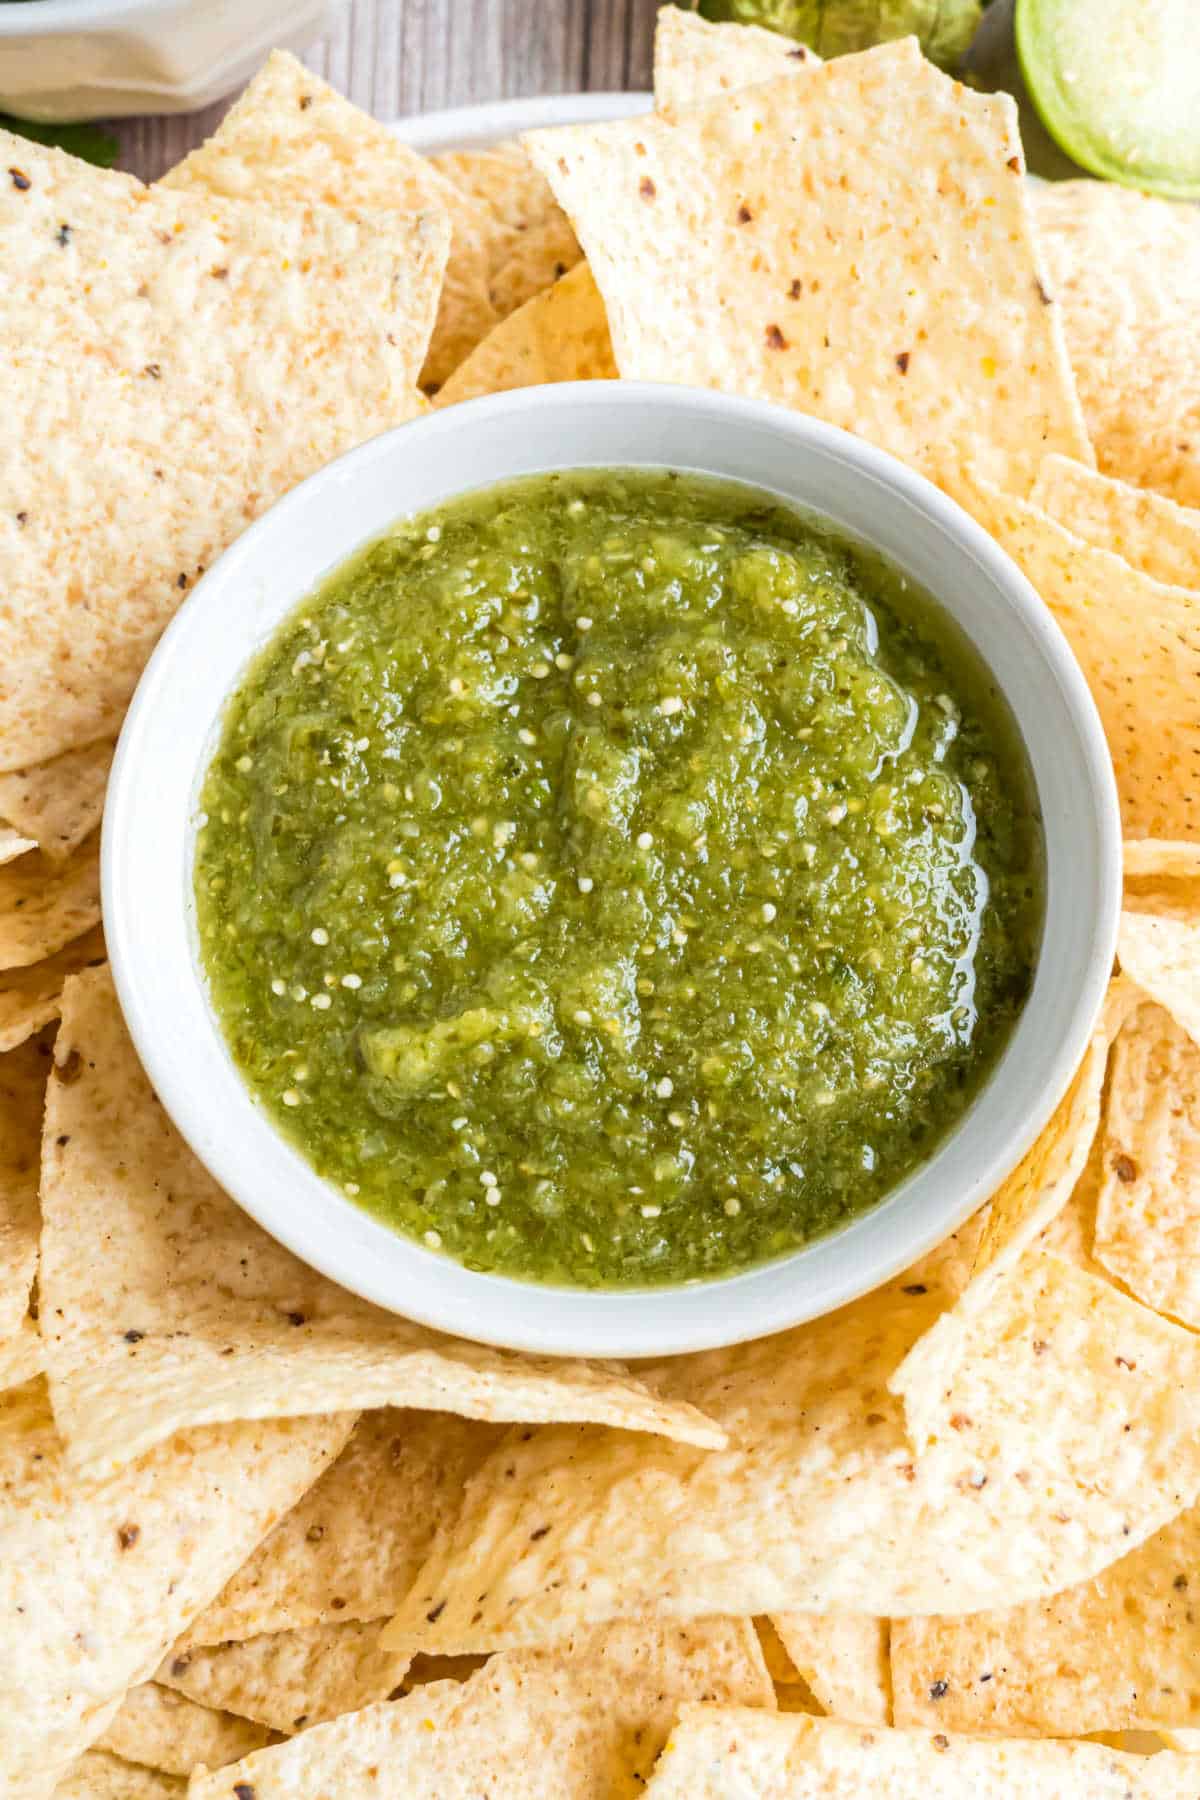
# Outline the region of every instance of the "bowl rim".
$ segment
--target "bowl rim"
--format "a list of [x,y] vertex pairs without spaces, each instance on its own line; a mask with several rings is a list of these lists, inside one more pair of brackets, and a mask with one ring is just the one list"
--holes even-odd
[[[502,1347],[553,1355],[660,1356],[721,1346],[786,1328],[834,1310],[892,1278],[955,1231],[1015,1166],[1051,1116],[1081,1059],[1102,1002],[1114,955],[1120,902],[1120,829],[1115,784],[1102,727],[1082,672],[1051,613],[998,543],[939,489],[880,449],[820,421],[764,402],[705,390],[622,381],[564,384],[487,396],[398,426],[328,464],[271,507],[208,569],[168,627],[143,673],[121,732],[109,784],[102,834],[102,893],[110,962],[120,1003],[138,1055],[170,1118],[218,1183],[262,1227],[306,1263],[362,1297],[429,1327]],[[705,452],[689,464],[652,455],[623,457],[624,466],[690,467],[723,479],[740,479],[722,460],[739,429],[816,458],[875,495],[889,492],[997,592],[1060,707],[1054,760],[1069,763],[1091,819],[1045,822],[1048,872],[1043,944],[1032,994],[999,1063],[951,1133],[888,1197],[842,1229],[770,1264],[707,1282],[628,1290],[561,1288],[472,1271],[389,1229],[319,1177],[280,1134],[234,1068],[208,999],[190,919],[197,785],[212,753],[221,710],[251,655],[325,575],[387,526],[354,527],[352,500],[335,517],[341,536],[336,553],[268,602],[262,628],[231,666],[206,733],[183,752],[177,740],[176,703],[207,655],[231,656],[228,644],[212,645],[239,592],[250,592],[255,566],[270,568],[270,546],[315,507],[331,518],[330,494],[350,495],[375,473],[410,467],[435,438],[453,443],[459,433],[514,432],[538,413],[563,435],[561,458],[541,467],[618,466],[572,448],[587,413],[652,423],[656,416],[713,428]],[[1060,887],[1065,851],[1056,838],[1069,829],[1088,837],[1095,869],[1091,914]],[[749,484],[821,513],[830,509],[763,479]],[[500,471],[445,488],[443,501],[507,478]],[[1007,1109],[1007,1141],[986,1146],[984,1126]],[[163,846],[183,847],[174,889]],[[1049,760],[1026,745],[1039,788]],[[400,497],[392,520],[442,501],[409,505]],[[1023,706],[997,675],[1019,721]],[[1008,1093],[1020,1087],[1028,1101],[1017,1110]],[[180,766],[164,778],[155,755]],[[1075,967],[1068,994],[1059,962]]]

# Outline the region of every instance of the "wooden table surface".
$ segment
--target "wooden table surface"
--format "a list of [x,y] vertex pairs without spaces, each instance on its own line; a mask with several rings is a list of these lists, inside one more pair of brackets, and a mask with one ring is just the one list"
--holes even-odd
[[[357,104],[382,119],[486,100],[570,91],[646,88],[650,85],[653,26],[658,0],[347,0],[343,0],[333,31],[303,54],[306,62]],[[114,127],[122,146],[119,166],[151,181],[216,129],[227,102],[197,113],[122,121]]]

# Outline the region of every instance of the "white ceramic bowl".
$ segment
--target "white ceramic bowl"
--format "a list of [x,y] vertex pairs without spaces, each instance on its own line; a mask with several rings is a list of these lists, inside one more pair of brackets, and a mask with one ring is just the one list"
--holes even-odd
[[[320,471],[253,525],[197,585],[150,661],[126,719],[109,788],[103,839],[104,911],[110,954],[125,1017],[152,1082],[179,1129],[222,1186],[269,1232],[333,1279],[387,1308],[463,1336],[544,1352],[633,1356],[693,1350],[773,1331],[823,1313],[887,1279],[958,1226],[1014,1165],[1050,1115],[1081,1055],[1112,965],[1120,890],[1120,830],[1111,768],[1099,721],[1080,671],[1047,608],[992,540],[937,489],[866,443],[796,413],[702,390],[607,382],[519,390],[432,414],[372,441]],[[1047,909],[1042,950],[1031,995],[1003,1058],[971,1108],[933,1156],[870,1214],[786,1259],[718,1282],[637,1292],[592,1292],[527,1284],[469,1271],[386,1228],[323,1181],[279,1134],[235,1070],[210,1005],[198,957],[191,873],[199,786],[219,733],[223,703],[251,657],[325,574],[403,515],[513,475],[580,466],[673,466],[749,483],[820,513],[879,549],[942,602],[973,642],[1009,700],[1029,753],[1048,836]]]
[[274,47],[298,50],[314,40],[331,22],[340,0],[97,0],[0,0],[0,107],[32,120],[80,120],[143,113],[190,111],[208,105],[247,81]]

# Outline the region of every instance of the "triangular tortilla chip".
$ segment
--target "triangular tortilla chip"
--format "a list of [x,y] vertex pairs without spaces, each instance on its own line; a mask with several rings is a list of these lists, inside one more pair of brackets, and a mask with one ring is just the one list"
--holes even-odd
[[464,1684],[436,1683],[393,1705],[376,1706],[312,1730],[212,1777],[195,1780],[190,1800],[232,1800],[242,1782],[258,1800],[320,1800],[369,1792],[378,1800],[472,1800],[538,1793],[559,1800],[631,1800],[641,1793],[682,1701],[704,1698],[771,1708],[773,1693],[750,1621],[710,1620],[683,1627],[632,1620],[560,1646],[494,1658]]
[[62,990],[68,976],[98,965],[107,958],[102,927],[96,926],[45,960],[0,975],[0,1054],[13,1050],[60,1016]]
[[[935,478],[950,479],[964,460],[978,462],[1001,486],[1026,493],[1048,449],[1091,460],[1054,307],[1046,303],[1029,215],[1013,103],[1006,97],[967,93],[923,60],[913,40],[904,40],[696,107],[678,115],[530,133],[524,141],[575,225],[606,307],[621,376],[717,388],[779,402],[852,430]],[[939,179],[952,160],[955,179]]]
[[1195,1800],[1198,1772],[1185,1756],[1167,1753],[1151,1758],[1121,1753],[1096,1744],[987,1739],[862,1727],[836,1721],[685,1704],[646,1792],[646,1800],[731,1800],[731,1796],[769,1796],[771,1800],[854,1800],[873,1793],[895,1800],[1092,1800]]
[[1200,509],[1181,506],[1162,495],[1107,476],[1063,456],[1049,455],[1042,463],[1030,499],[1079,538],[1122,557],[1128,564],[1159,581],[1200,591]]
[[0,589],[8,598],[0,624],[0,768],[16,769],[113,734],[155,640],[205,567],[271,502],[338,453],[413,415],[421,403],[414,384],[428,335],[446,250],[446,221],[441,216],[360,218],[306,203],[272,208],[156,189],[5,134],[0,157],[22,176],[0,184],[0,260],[22,278],[6,298],[0,344],[6,445],[0,515],[19,522],[0,537]]
[[[489,219],[483,209],[380,123],[350,103],[285,51],[274,52],[210,139],[165,176],[158,186],[289,205],[318,203],[356,213],[393,208],[395,214],[439,212],[448,220],[452,236],[434,332],[421,349],[423,382],[440,383],[496,320],[487,293]],[[404,230],[397,216],[383,228],[395,237]]]
[[1100,1263],[1140,1300],[1194,1328],[1200,1328],[1200,1048],[1162,1007],[1140,1006],[1115,1041],[1101,1139],[1101,1175],[1096,1199],[1094,1253]]
[[411,1585],[440,1524],[456,1510],[464,1484],[496,1442],[501,1428],[439,1412],[401,1411],[386,1408],[364,1414],[341,1456],[258,1548],[209,1608],[194,1621],[176,1650],[338,1622],[375,1620],[396,1610]]
[[39,764],[0,774],[0,817],[31,837],[49,863],[63,862],[100,825],[107,782],[115,746],[110,742],[103,741]]
[[183,1800],[186,1790],[186,1781],[159,1771],[134,1765],[104,1751],[94,1750],[85,1753],[72,1767],[54,1791],[53,1800],[177,1800]]
[[248,1719],[200,1705],[177,1692],[151,1681],[131,1688],[97,1747],[125,1760],[178,1776],[188,1776],[199,1763],[215,1769],[246,1756],[274,1741],[271,1730]]
[[517,240],[508,256],[491,278],[489,292],[492,303],[501,321],[579,264],[581,253],[577,238],[565,215],[555,202],[553,216]]
[[1082,180],[1041,184],[1032,195],[1038,234],[1063,319],[1067,345],[1100,468],[1107,474],[1160,491],[1184,505],[1200,506],[1200,359],[1197,355],[1196,322],[1200,314],[1200,240],[1193,206],[1152,198],[1109,182]]
[[107,969],[71,978],[65,990],[43,1143],[41,1276],[42,1319],[55,1415],[72,1460],[81,1466],[131,1457],[187,1425],[404,1404],[492,1419],[589,1418],[638,1430],[664,1430],[706,1445],[723,1440],[723,1433],[688,1406],[664,1402],[621,1365],[521,1356],[445,1337],[363,1302],[305,1266],[252,1222],[215,1184],[172,1127],[151,1089],[127,1036]]
[[1143,991],[1167,1010],[1196,1043],[1200,1045],[1200,917],[1194,916],[1192,921],[1127,911],[1122,916],[1117,950],[1123,971]]
[[548,183],[517,142],[501,142],[486,149],[449,152],[430,158],[431,165],[485,211],[492,225],[485,238],[488,262],[488,292],[491,305],[500,321],[580,261],[579,244]]
[[658,11],[654,43],[654,95],[657,111],[668,115],[701,102],[788,74],[800,73],[821,66],[816,53],[791,38],[756,26],[712,22],[672,4]]
[[673,1617],[735,1612],[919,1612],[992,1606],[1044,1595],[1090,1575],[1164,1523],[1200,1491],[1200,1340],[1058,1259],[1029,1255],[991,1286],[986,1303],[964,1323],[962,1354],[950,1370],[907,1370],[901,1359],[953,1297],[958,1280],[942,1286],[949,1252],[837,1313],[777,1337],[659,1365],[666,1390],[710,1410],[729,1430],[731,1448],[702,1457],[682,1446],[579,1428],[509,1432],[466,1488],[461,1513],[441,1535],[391,1631],[397,1644],[444,1652],[535,1640],[587,1620],[653,1611]]
[[46,1795],[72,1760],[107,1729],[127,1688],[145,1677],[192,1616],[205,1606],[279,1516],[319,1474],[345,1443],[354,1416],[234,1426],[182,1434],[131,1465],[82,1480],[65,1462],[41,1380],[0,1395],[0,1544],[0,1791],[10,1800]]
[[783,1614],[774,1616],[773,1623],[795,1667],[827,1715],[862,1724],[891,1724],[891,1684],[889,1654],[889,1620],[864,1615],[848,1614],[839,1615]]
[[255,1637],[244,1641],[167,1654],[155,1679],[207,1707],[230,1711],[288,1735],[398,1694],[409,1666],[409,1654],[380,1648],[383,1620],[322,1626]]
[[[509,233],[524,233],[543,222],[548,211],[558,207],[548,184],[515,139],[501,140],[483,149],[469,149],[436,153],[429,158],[429,165],[490,215],[496,225]],[[501,250],[502,259],[510,238]]]
[[441,407],[483,395],[522,387],[577,380],[615,379],[617,375],[604,305],[587,265],[583,262],[546,291],[527,302],[493,330],[454,373],[438,393],[436,404]]
[[0,1058],[0,1343],[17,1333],[28,1311],[30,1291],[37,1264],[41,1220],[38,1202],[38,1176],[43,1103],[52,1060],[51,1044],[33,1038]]
[[1056,1736],[1080,1735],[1089,1731],[1200,1725],[1200,1698],[1194,1677],[1200,1662],[1200,1621],[1194,1592],[1200,1583],[1200,1509],[1192,1507],[1090,1581],[1045,1601],[989,1613],[896,1621],[892,1626],[891,1653],[897,1724],[957,1731]]
[[54,864],[36,851],[0,868],[0,970],[25,969],[42,962],[93,929],[100,920],[99,833],[94,833],[64,862]]
[[1200,594],[1153,580],[1114,555],[1084,542],[1033,505],[1005,494],[979,477],[958,489],[963,502],[1016,562],[1054,614],[1082,668],[1103,722],[1116,774],[1125,833],[1132,838],[1185,838],[1200,833],[1200,715],[1194,700],[1200,681]]

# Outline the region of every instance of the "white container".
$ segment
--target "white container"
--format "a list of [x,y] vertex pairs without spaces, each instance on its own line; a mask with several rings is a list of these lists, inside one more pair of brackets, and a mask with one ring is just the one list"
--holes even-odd
[[274,47],[300,50],[326,30],[338,9],[338,0],[0,0],[0,108],[29,119],[54,121],[195,110],[216,101],[249,80]]
[[[777,1330],[823,1313],[883,1282],[944,1238],[994,1190],[1044,1126],[1081,1056],[1111,971],[1120,897],[1120,823],[1108,749],[1085,681],[1051,614],[1010,560],[965,513],[925,480],[866,443],[797,413],[707,391],[620,381],[521,389],[431,414],[372,441],[315,474],[250,528],[196,586],[150,661],[126,719],[109,787],[103,838],[103,911],[115,980],[132,1036],[162,1103],[213,1176],[261,1225],[308,1263],[380,1305],[462,1336],[543,1352],[631,1356],[695,1350]],[[219,734],[223,704],[249,661],[302,598],[347,556],[404,515],[511,476],[584,465],[677,467],[753,484],[815,512],[880,550],[935,596],[970,638],[1010,703],[1029,755],[1047,833],[1047,907],[1043,944],[1031,995],[1006,1051],[973,1105],[932,1157],[868,1215],[784,1260],[713,1283],[629,1292],[594,1292],[529,1284],[470,1271],[389,1230],[316,1175],[253,1098],[230,1058],[209,1000],[198,955],[192,875],[198,790]]]

